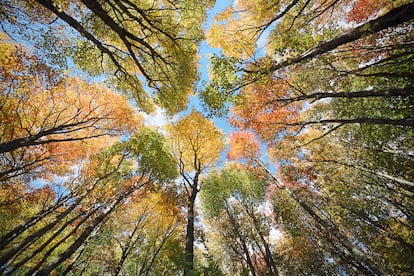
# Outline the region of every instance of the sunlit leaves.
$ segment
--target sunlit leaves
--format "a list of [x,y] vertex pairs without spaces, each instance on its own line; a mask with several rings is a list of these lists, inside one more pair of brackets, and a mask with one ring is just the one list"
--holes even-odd
[[228,114],[229,104],[233,101],[235,92],[232,88],[240,81],[240,77],[237,74],[237,66],[238,59],[234,58],[227,58],[223,56],[219,56],[213,55],[210,60],[210,66],[209,70],[210,80],[200,92],[199,95],[203,102],[204,108],[205,111],[214,116],[224,116]]
[[142,129],[130,138],[130,139],[125,145],[126,148],[132,155],[137,157],[136,160],[140,167],[144,168],[145,172],[161,182],[172,180],[177,177],[177,171],[174,162],[174,158],[163,135],[156,131],[148,129]]
[[221,151],[224,150],[224,135],[215,125],[200,113],[194,110],[192,110],[190,114],[182,118],[177,122],[168,127],[170,144],[179,165],[183,170],[189,172],[194,171],[203,172],[208,168],[214,166],[219,159]]
[[[359,0],[354,2],[352,8],[349,12],[347,16],[347,20],[351,22],[359,23],[365,20],[374,15],[380,11],[385,8],[390,8],[389,5],[391,5],[390,1],[378,0],[373,1],[371,0]],[[394,1],[397,2],[399,1]]]
[[92,84],[75,77],[71,77],[48,66],[41,59],[27,53],[22,46],[5,43],[3,47],[9,46],[11,50],[2,52],[2,57],[5,61],[0,72],[0,76],[2,80],[1,93],[0,119],[2,123],[0,128],[1,138],[1,148],[4,155],[3,171],[13,175],[25,168],[26,172],[41,165],[50,166],[49,170],[59,174],[66,172],[71,165],[117,139],[114,136],[127,135],[139,126],[139,119],[131,109],[126,99],[101,84]]
[[207,34],[207,41],[214,47],[220,47],[225,55],[232,57],[243,58],[248,58],[254,55],[255,53],[257,41],[261,33],[261,26],[267,24],[277,11],[281,4],[270,1],[236,1],[233,6],[229,6],[221,13],[216,16],[215,21]]
[[[325,232],[314,232],[295,218],[308,215],[329,229],[331,223],[368,249],[364,255],[352,253],[357,263],[366,263],[374,273],[405,273],[406,257],[400,252],[378,247],[378,240],[391,244],[390,239],[412,252],[412,244],[407,235],[400,236],[393,231],[394,221],[408,234],[411,224],[404,223],[411,218],[412,206],[409,202],[412,190],[412,134],[411,127],[412,83],[413,77],[408,68],[412,68],[412,36],[411,17],[399,20],[405,14],[412,13],[412,3],[402,6],[404,1],[385,2],[377,1],[281,1],[271,7],[264,2],[265,10],[276,9],[265,15],[255,1],[238,1],[217,17],[208,40],[213,46],[222,45],[224,55],[228,58],[238,57],[233,75],[241,77],[234,82],[221,84],[213,78],[210,86],[216,89],[208,91],[219,108],[226,99],[233,104],[230,122],[243,132],[232,135],[229,157],[237,159],[257,159],[256,163],[264,165],[254,153],[256,149],[254,137],[258,137],[267,149],[268,157],[277,164],[277,172],[289,195],[305,210],[284,207],[285,201],[275,202],[277,215],[285,219],[281,223],[297,246],[290,252],[304,263],[312,263],[297,251],[309,252],[318,247],[332,254],[333,267],[341,265],[346,269],[364,269],[348,262],[335,244],[317,244],[307,237],[325,237]],[[324,267],[322,251],[312,257],[317,264],[312,271],[328,271],[330,266]],[[254,40],[265,34],[267,53],[253,44]],[[363,28],[346,29],[340,20],[346,20],[350,23],[363,23]],[[233,45],[224,45],[225,37],[230,37]],[[282,186],[277,196],[284,197]],[[287,265],[285,271],[295,271]],[[347,249],[353,251],[348,242]],[[387,261],[386,267],[380,259]],[[224,34],[219,37],[218,30]],[[391,266],[396,270],[388,271]],[[344,242],[347,238],[338,238]]]
[[207,178],[203,179],[203,189],[200,196],[203,208],[203,212],[207,217],[212,218],[219,216],[223,209],[226,201],[231,199],[231,197],[244,197],[257,199],[259,201],[264,196],[265,188],[265,184],[259,180],[251,173],[235,166],[227,165],[223,170],[212,172]]
[[[74,52],[75,62],[81,64],[84,69],[91,71],[88,67],[94,68],[92,73],[104,73],[113,80],[112,85],[125,91],[136,100],[138,107],[142,107],[144,111],[152,111],[147,106],[151,102],[150,98],[171,113],[181,111],[185,106],[193,84],[196,78],[196,47],[202,36],[201,25],[205,17],[205,8],[212,4],[207,1],[199,2],[186,0],[173,3],[162,1],[147,3],[140,1],[111,1],[103,4],[93,1],[85,1],[75,5],[71,9],[76,9],[82,19],[79,23],[82,27],[81,34],[89,32],[88,43],[80,42],[80,45],[85,45],[89,47],[76,47]],[[151,94],[144,90],[144,86],[154,89],[157,93]],[[40,1],[45,6],[49,6],[49,1]],[[68,24],[76,28],[74,24],[67,20]],[[140,83],[145,79],[145,84]],[[70,9],[66,12],[71,13]]]
[[[82,262],[88,261],[84,268],[89,273],[98,273],[103,270],[106,269],[115,274],[120,273],[129,273],[134,274],[137,270],[141,275],[151,271],[156,272],[165,269],[173,270],[177,268],[169,258],[173,258],[172,254],[173,250],[179,251],[180,249],[176,243],[180,236],[180,228],[182,218],[177,203],[177,197],[173,190],[153,189],[155,190],[137,194],[129,198],[128,202],[118,208],[113,216],[104,226],[100,234],[95,237],[77,263],[77,265],[82,266]],[[176,248],[172,249],[171,244],[176,244]]]
[[236,159],[234,160],[245,158],[249,160],[252,160],[258,157],[259,148],[259,144],[252,133],[244,131],[234,132],[230,133],[230,150],[227,154],[228,159]]
[[276,100],[288,97],[291,92],[291,88],[288,83],[280,79],[273,80],[271,79],[264,83],[256,83],[244,89],[238,97],[235,106],[232,111],[234,114],[231,119],[232,124],[242,129],[248,129],[252,130],[263,139],[267,141],[276,140],[281,130],[286,130],[286,125],[296,121],[301,107],[298,102],[290,105],[284,103]]

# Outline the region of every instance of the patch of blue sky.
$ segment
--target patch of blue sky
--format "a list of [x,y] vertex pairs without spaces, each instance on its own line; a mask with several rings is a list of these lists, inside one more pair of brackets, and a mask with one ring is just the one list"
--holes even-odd
[[[197,91],[194,91],[194,95],[190,96],[188,108],[176,116],[167,116],[165,111],[161,108],[157,107],[155,114],[144,114],[145,124],[149,126],[155,127],[162,131],[164,126],[175,121],[180,117],[187,115],[193,109],[203,113],[203,109],[200,100],[197,95]],[[199,81],[197,85],[197,90],[202,88],[202,82],[209,82],[208,71],[209,58],[214,54],[220,55],[222,50],[213,48],[205,41],[203,40],[200,44],[198,53],[200,58],[198,67]],[[206,31],[211,25],[216,14],[224,10],[227,6],[231,4],[231,1],[225,0],[227,1],[216,1],[216,2],[213,8],[207,11],[207,19],[202,28]],[[218,128],[222,129],[225,134],[228,136],[231,128],[225,118],[212,118]],[[145,81],[142,80],[145,91],[150,91],[150,87],[146,86]]]
[[34,189],[40,189],[46,186],[51,186],[56,194],[57,199],[62,197],[66,195],[71,191],[68,189],[67,185],[73,185],[76,181],[80,175],[83,163],[82,162],[78,164],[71,167],[70,172],[64,175],[58,176],[60,175],[52,175],[50,179],[38,178],[31,179],[29,182],[29,186]]
[[[199,53],[200,58],[199,63],[199,74],[200,78],[197,85],[197,89],[202,89],[202,83],[209,81],[208,69],[210,57],[215,54],[217,55],[221,55],[222,51],[219,49],[211,47],[204,39],[200,44],[199,49]],[[204,30],[207,31],[213,23],[214,18],[217,14],[221,12],[233,2],[226,0],[224,1],[216,1],[216,2],[213,8],[207,11],[207,19],[203,27]],[[221,129],[228,135],[229,135],[231,127],[227,122],[226,118],[212,118],[217,127]],[[195,95],[190,97],[189,108],[188,110],[194,109],[198,111],[202,112],[203,110],[200,100],[197,96],[197,90]]]

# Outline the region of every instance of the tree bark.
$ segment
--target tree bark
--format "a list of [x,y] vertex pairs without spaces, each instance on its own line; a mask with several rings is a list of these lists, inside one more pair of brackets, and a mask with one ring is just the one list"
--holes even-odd
[[197,185],[191,188],[191,193],[189,199],[188,197],[187,214],[186,237],[185,250],[186,254],[185,257],[185,261],[184,276],[189,275],[194,269],[194,225],[195,215],[194,208],[195,200],[198,192]]
[[270,122],[269,124],[281,125],[292,126],[302,126],[318,124],[336,123],[341,124],[363,124],[384,125],[403,126],[414,127],[414,117],[410,117],[401,119],[375,118],[367,118],[363,118],[341,119],[324,119],[312,121],[296,122],[289,123],[287,122]]
[[273,102],[279,102],[290,103],[305,100],[318,100],[326,98],[355,98],[378,97],[405,97],[414,96],[414,87],[408,87],[406,88],[399,88],[379,90],[366,91],[346,92],[341,92],[323,93],[323,92],[304,95],[299,96],[290,98],[279,98],[272,101]]

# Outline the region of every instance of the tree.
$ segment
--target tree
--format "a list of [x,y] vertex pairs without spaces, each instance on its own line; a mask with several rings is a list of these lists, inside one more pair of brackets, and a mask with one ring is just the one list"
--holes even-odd
[[219,245],[226,254],[239,260],[230,264],[234,273],[243,273],[236,268],[246,266],[253,275],[279,275],[279,270],[278,265],[275,260],[275,255],[269,243],[269,233],[271,229],[271,218],[258,211],[266,205],[265,190],[266,192],[266,183],[261,181],[253,175],[241,168],[228,166],[217,172],[212,173],[202,181],[203,189],[201,192],[201,202],[204,214],[212,231],[217,231],[219,235],[214,237],[223,243]]
[[70,167],[101,148],[100,146],[115,140],[109,136],[128,135],[139,125],[138,117],[129,106],[126,99],[101,84],[91,84],[75,77],[69,77],[62,72],[48,66],[39,58],[30,54],[20,45],[3,42],[1,59],[3,60],[0,73],[1,82],[0,131],[0,149],[1,167],[0,180],[4,180],[21,175],[29,175],[46,177],[45,172],[49,173],[48,178],[54,173],[62,175],[70,171]]
[[[323,199],[316,204],[332,218],[336,218],[336,222],[355,238],[361,241],[372,253],[371,258],[379,264],[386,263],[389,270],[397,274],[407,273],[412,267],[408,260],[413,253],[413,242],[409,236],[412,231],[412,206],[410,199],[412,190],[408,184],[412,179],[412,158],[398,151],[392,151],[386,150],[391,137],[405,137],[400,135],[407,135],[404,131],[398,135],[394,128],[380,129],[369,132],[362,127],[343,128],[326,137],[321,138],[305,147],[297,147],[298,141],[289,141],[291,148],[285,148],[286,152],[291,152],[291,156],[284,153],[284,160],[292,163],[284,168],[284,175],[292,177],[296,180],[304,178],[304,172],[311,171],[315,178],[305,186],[310,185],[321,193]],[[394,144],[399,148],[411,147],[408,140],[402,139],[409,144]],[[307,135],[307,139],[314,137],[320,137],[321,131]],[[299,151],[303,156],[300,160],[296,157]],[[404,248],[404,250],[394,250],[397,248]],[[391,248],[391,244],[399,245]],[[281,153],[278,149],[277,154]]]
[[[111,273],[118,275],[121,273],[145,275],[152,273],[161,273],[164,267],[158,264],[162,258],[170,258],[167,244],[180,237],[180,229],[182,225],[182,218],[176,201],[177,197],[172,189],[154,188],[150,190],[131,196],[125,204],[116,210],[114,214],[103,226],[99,234],[92,239],[85,250],[73,264],[73,270],[78,271],[82,270],[85,273]],[[174,269],[171,262],[169,269]]]
[[[221,58],[222,62],[231,62],[235,65],[226,67],[240,76],[237,80],[230,79],[226,82],[222,78],[232,74],[226,71],[226,75],[217,73],[211,75],[216,76],[206,88],[209,93],[204,93],[204,102],[215,109],[220,109],[213,100],[209,99],[213,95],[216,99],[218,94],[223,95],[225,99],[237,92],[240,87],[263,81],[273,74],[278,79],[287,79],[282,76],[296,67],[300,67],[300,63],[304,64],[321,59],[321,56],[332,54],[337,55],[343,47],[350,43],[369,37],[373,37],[389,30],[399,25],[406,26],[412,18],[413,3],[403,5],[398,1],[397,7],[392,9],[387,13],[350,30],[341,32],[337,28],[333,31],[336,26],[331,22],[327,21],[323,15],[330,11],[339,9],[339,15],[344,13],[337,1],[327,1],[313,9],[308,0],[294,17],[288,13],[282,12],[281,21],[274,32],[277,39],[271,40],[268,52],[263,57],[255,58],[253,54],[246,56],[235,55],[239,60],[235,59],[234,55],[230,54],[226,57]],[[233,36],[243,35],[243,31],[263,27],[267,28],[273,25],[261,25],[261,19],[252,19],[249,15],[244,23],[250,28],[236,28],[228,33]],[[306,44],[302,43],[295,48],[290,41],[283,41],[283,35],[290,34],[295,28],[298,34],[297,40],[302,42],[301,33],[307,33],[311,37],[306,39]],[[318,36],[312,25],[327,31],[322,35]],[[220,41],[210,40],[213,45],[221,46]],[[227,18],[238,12],[234,10]],[[231,18],[230,21],[240,21],[236,18]],[[310,8],[309,15],[304,11]],[[301,6],[293,1],[297,8]],[[313,25],[308,21],[317,21]],[[299,22],[305,19],[309,22]],[[240,13],[247,13],[243,9]],[[257,31],[256,36],[261,33]],[[403,49],[407,46],[401,45]],[[218,17],[219,22],[222,17]],[[269,37],[272,38],[272,32]],[[230,86],[222,84],[231,84]]]
[[[323,209],[317,208],[317,194],[314,195],[311,187],[314,175],[312,171],[295,167],[289,162],[283,167],[299,171],[300,175],[291,171],[287,171],[287,181],[271,172],[260,159],[258,155],[253,155],[249,153],[243,156],[243,152],[238,152],[238,150],[246,148],[239,146],[229,152],[231,152],[230,157],[234,157],[238,158],[243,157],[251,158],[250,162],[254,165],[252,169],[257,171],[258,175],[266,179],[276,187],[286,192],[289,197],[297,204],[301,207],[304,212],[321,230],[321,234],[329,236],[328,242],[332,244],[334,248],[345,261],[349,261],[355,268],[365,273],[372,273],[376,275],[381,275],[382,271],[371,259],[366,257],[358,247],[356,246],[347,238],[342,229],[324,213]],[[240,143],[245,143],[247,147],[254,143],[253,136],[239,135],[233,135],[233,139],[240,137],[244,138]],[[304,196],[308,192],[310,198],[314,198],[314,202],[308,203]],[[238,144],[232,141],[232,145]],[[298,157],[293,152],[293,156]],[[346,254],[342,256],[344,250]]]
[[213,123],[207,119],[199,112],[193,110],[190,114],[182,118],[168,127],[168,139],[175,158],[180,175],[182,178],[187,208],[186,245],[186,262],[184,271],[185,275],[189,275],[194,268],[194,239],[195,203],[197,195],[201,188],[199,177],[210,168],[219,160],[221,151],[225,149],[224,142],[224,135],[217,129]]
[[[129,97],[135,99],[138,107],[147,112],[154,112],[154,103],[165,108],[172,113],[182,110],[186,105],[188,96],[192,93],[192,86],[196,78],[197,47],[203,35],[201,27],[206,17],[206,9],[212,5],[214,1],[201,1],[187,0],[171,2],[167,1],[98,1],[94,0],[76,1],[62,1],[40,0],[32,2],[7,1],[3,4],[2,17],[16,28],[23,26],[25,21],[30,20],[41,24],[42,32],[48,31],[45,35],[47,40],[39,43],[47,49],[57,52],[63,48],[64,52],[69,53],[78,67],[94,76],[104,74],[117,90],[125,92]],[[65,36],[70,32],[73,39],[64,38],[68,45],[53,44],[49,42],[60,40],[62,28],[67,30]],[[144,87],[151,87],[155,93],[148,93]],[[14,34],[19,35],[17,30]]]
[[[231,142],[240,149],[254,149],[251,137],[257,137],[267,151],[269,159],[277,165],[278,177],[255,155],[244,155],[231,150],[229,155],[241,155],[250,167],[258,166],[259,175],[268,177],[280,185],[279,197],[284,192],[300,207],[297,214],[301,214],[322,230],[315,235],[326,243],[319,246],[334,257],[334,262],[349,269],[357,269],[364,273],[379,274],[383,272],[401,274],[410,270],[409,258],[412,254],[412,241],[409,237],[412,227],[411,217],[412,206],[409,202],[412,190],[412,131],[413,63],[411,46],[412,36],[412,3],[401,1],[381,5],[381,1],[287,1],[271,11],[271,6],[255,4],[241,1],[218,16],[209,40],[213,45],[221,46],[229,35],[236,41],[247,37],[242,48],[239,44],[223,46],[223,56],[212,58],[212,81],[201,94],[208,105],[223,113],[222,104],[229,101],[233,104],[231,122],[242,131],[252,131],[253,135],[232,135],[243,143]],[[348,28],[335,22],[345,17],[350,24]],[[404,251],[390,249],[390,244],[398,244]],[[218,27],[224,30],[223,37],[216,36]],[[261,48],[257,41],[263,41],[267,35],[265,47]],[[248,160],[256,157],[256,162]],[[315,232],[308,231],[312,237]]]

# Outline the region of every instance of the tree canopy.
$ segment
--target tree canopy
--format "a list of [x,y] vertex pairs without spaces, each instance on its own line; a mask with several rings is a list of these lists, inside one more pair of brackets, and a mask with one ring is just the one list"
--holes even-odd
[[[289,1],[131,0],[0,0],[0,275],[378,275],[412,275],[414,271],[414,5],[413,0],[293,0]],[[164,126],[151,126],[148,117],[155,113],[166,115]]]

